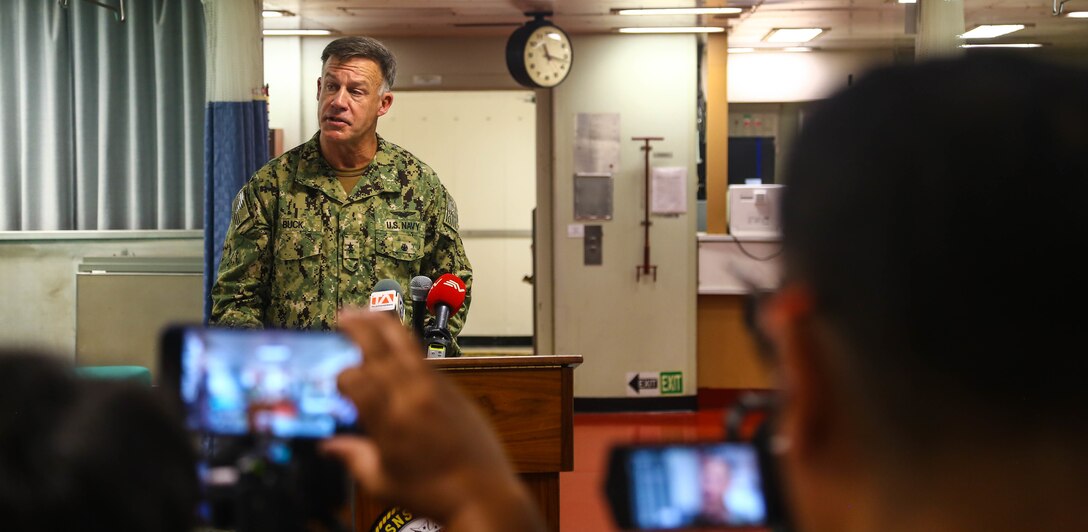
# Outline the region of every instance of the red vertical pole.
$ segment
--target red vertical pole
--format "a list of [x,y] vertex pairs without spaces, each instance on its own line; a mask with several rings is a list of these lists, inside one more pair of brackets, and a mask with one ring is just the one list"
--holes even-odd
[[636,280],[640,280],[642,275],[650,275],[652,271],[654,281],[656,282],[656,274],[657,266],[650,263],[650,227],[652,223],[650,219],[650,152],[652,148],[649,142],[653,141],[664,140],[664,137],[632,137],[632,140],[642,141],[643,145],[640,149],[644,151],[644,217],[641,223],[644,227],[644,246],[643,261],[642,265],[636,267]]

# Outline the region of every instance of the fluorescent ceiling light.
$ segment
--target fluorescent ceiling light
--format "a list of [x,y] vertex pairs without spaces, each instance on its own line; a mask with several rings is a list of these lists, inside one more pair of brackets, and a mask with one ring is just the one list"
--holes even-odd
[[285,10],[265,9],[261,11],[264,18],[271,18],[288,17],[295,15],[289,11]]
[[775,28],[763,39],[767,42],[780,43],[796,43],[807,42],[821,34],[824,30],[821,28]]
[[263,29],[263,36],[320,36],[331,35],[334,31],[326,29]]
[[755,52],[755,49],[750,47],[739,47],[737,48],[728,48],[728,53],[733,54],[738,53],[750,53]]
[[789,47],[783,48],[783,51],[788,52],[811,52],[813,48],[807,47],[796,46],[798,47]]
[[917,2],[917,0],[898,0],[898,3],[901,4],[916,4]]
[[628,27],[617,30],[621,33],[640,33],[644,34],[651,33],[717,33],[724,32],[726,28],[720,27]]
[[1073,11],[1075,12],[1070,12],[1065,15],[1069,18],[1079,18],[1088,19],[1088,11]]
[[1005,44],[990,43],[986,44],[964,44],[959,47],[964,48],[1038,48],[1042,46],[1042,44],[1036,43],[1009,43]]
[[993,38],[1015,32],[1024,29],[1026,25],[1020,24],[1005,24],[1001,25],[980,25],[959,36],[964,39],[986,39]]
[[656,8],[634,9],[621,9],[615,12],[620,15],[693,15],[716,14],[740,14],[744,9],[737,7],[704,7],[702,8]]

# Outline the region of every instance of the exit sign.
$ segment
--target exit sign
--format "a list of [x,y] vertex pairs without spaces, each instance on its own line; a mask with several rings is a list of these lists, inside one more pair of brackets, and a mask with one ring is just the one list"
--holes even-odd
[[628,372],[625,377],[625,386],[628,396],[638,396],[681,395],[683,391],[683,372]]

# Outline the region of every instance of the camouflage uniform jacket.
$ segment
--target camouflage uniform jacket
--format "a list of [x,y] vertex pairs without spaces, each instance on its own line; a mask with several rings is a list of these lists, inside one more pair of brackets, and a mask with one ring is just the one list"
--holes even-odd
[[[350,195],[346,193],[319,149],[319,134],[272,161],[256,172],[236,197],[216,282],[212,290],[212,324],[235,327],[266,327],[300,329],[334,329],[337,310],[345,306],[365,306],[374,285],[381,279],[395,279],[407,293],[412,276],[424,275],[432,279],[450,272],[464,280],[471,296],[471,267],[459,236],[456,205],[432,169],[404,149],[379,137],[377,153]],[[450,331],[456,338],[466,318],[469,301],[467,297],[462,309],[450,319]],[[406,323],[411,323],[410,299],[406,305]]]

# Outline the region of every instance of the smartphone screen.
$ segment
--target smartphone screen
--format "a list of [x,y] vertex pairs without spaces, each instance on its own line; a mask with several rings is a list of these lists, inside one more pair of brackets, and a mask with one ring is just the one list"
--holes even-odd
[[336,381],[341,369],[360,364],[362,357],[360,349],[340,334],[331,332],[227,329],[189,327],[174,333],[179,373],[177,382],[188,428],[199,433],[227,436],[240,436],[257,433],[283,438],[323,438],[353,428],[357,415],[353,404],[338,393]]
[[614,450],[610,466],[609,495],[617,521],[625,528],[658,530],[706,527],[745,527],[766,525],[767,512],[756,449],[746,443],[714,443],[625,446]]

